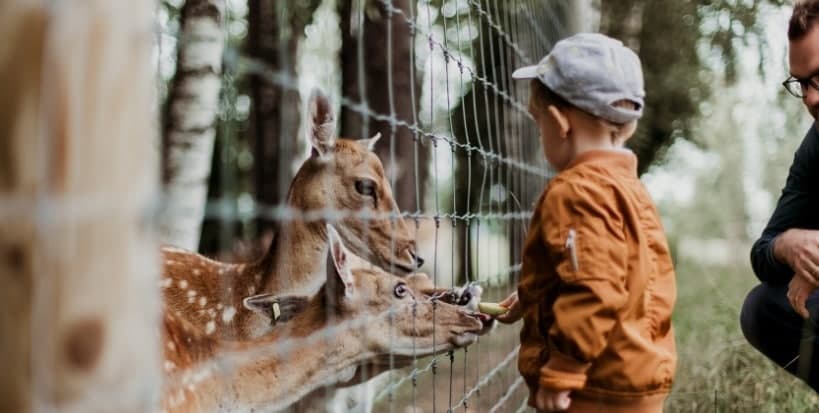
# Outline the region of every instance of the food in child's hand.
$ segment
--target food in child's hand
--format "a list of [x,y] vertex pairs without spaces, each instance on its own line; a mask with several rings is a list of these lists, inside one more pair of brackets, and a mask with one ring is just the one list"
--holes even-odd
[[482,313],[494,316],[505,314],[509,310],[508,308],[497,303],[487,302],[479,302],[478,307],[479,311]]

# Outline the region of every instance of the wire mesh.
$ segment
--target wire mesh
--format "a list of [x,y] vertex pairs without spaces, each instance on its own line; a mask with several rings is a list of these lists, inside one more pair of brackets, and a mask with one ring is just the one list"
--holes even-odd
[[[261,220],[285,227],[291,223],[340,222],[346,219],[408,221],[414,223],[419,250],[428,252],[426,270],[436,285],[455,286],[474,281],[484,287],[483,300],[497,301],[515,290],[520,264],[518,259],[535,199],[552,173],[542,158],[536,131],[526,105],[528,85],[512,81],[510,72],[517,67],[534,62],[550,48],[552,42],[566,34],[566,2],[475,0],[432,1],[356,0],[319,2],[341,19],[341,62],[328,62],[326,70],[342,70],[341,84],[324,83],[339,109],[342,134],[365,139],[380,131],[384,150],[379,152],[400,210],[388,212],[337,208],[303,210],[288,204],[285,196],[270,204],[271,198],[249,191],[240,156],[255,145],[245,132],[248,118],[239,102],[248,91],[247,77],[280,92],[280,105],[299,104],[285,99],[284,92],[305,94],[304,77],[321,78],[309,70],[296,73],[288,52],[273,61],[241,46],[231,35],[236,23],[245,21],[248,10],[229,0],[224,26],[227,34],[217,150],[219,155],[213,166],[222,190],[211,190],[204,217],[215,229],[217,244],[210,252],[229,251],[237,238],[252,238],[254,226],[243,224]],[[502,325],[467,348],[425,358],[414,357],[409,368],[394,371],[395,361],[390,357],[388,378],[368,395],[378,411],[483,411],[507,411],[526,397],[514,363],[517,352],[516,328]],[[276,353],[283,357],[302,346],[309,346],[342,331],[366,327],[374,318],[391,317],[393,311],[343,323],[301,339],[285,340],[270,348],[225,355],[171,379],[185,386],[235,368],[243,361]],[[274,179],[283,182],[283,170],[293,170],[296,145],[306,146],[302,139],[280,134],[277,138],[289,140],[291,148],[273,157],[284,167]],[[280,1],[274,10],[279,26],[296,17],[298,9]],[[280,32],[275,42],[284,49],[292,33]],[[376,60],[384,62],[382,75],[369,70]],[[402,77],[408,66],[410,82]],[[200,248],[207,251],[205,234]],[[392,340],[395,330],[385,332]]]

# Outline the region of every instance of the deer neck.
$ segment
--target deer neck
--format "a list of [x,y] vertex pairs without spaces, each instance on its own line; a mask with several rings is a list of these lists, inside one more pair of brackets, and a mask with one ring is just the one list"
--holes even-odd
[[323,222],[315,221],[311,222],[291,221],[281,225],[275,239],[263,261],[264,272],[261,278],[260,290],[266,292],[275,292],[281,294],[301,294],[312,295],[319,289],[324,280],[323,276],[326,264],[327,240]]
[[[359,336],[352,332],[337,332],[324,339],[309,339],[309,332],[317,332],[327,325],[326,316],[317,312],[300,318],[303,322],[297,322],[265,337],[237,346],[236,351],[249,351],[271,349],[271,354],[259,357],[245,363],[240,363],[232,372],[221,377],[207,394],[211,401],[204,403],[225,411],[277,411],[286,408],[320,387],[350,380],[355,375],[356,367],[373,356],[365,348]],[[289,344],[291,351],[285,350]]]

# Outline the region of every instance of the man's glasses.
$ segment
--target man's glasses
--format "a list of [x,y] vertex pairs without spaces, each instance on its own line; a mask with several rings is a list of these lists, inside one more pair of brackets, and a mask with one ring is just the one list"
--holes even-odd
[[782,84],[789,93],[795,97],[802,99],[806,94],[808,86],[812,87],[814,90],[819,91],[819,75],[814,75],[808,78],[797,78],[792,76],[785,80]]

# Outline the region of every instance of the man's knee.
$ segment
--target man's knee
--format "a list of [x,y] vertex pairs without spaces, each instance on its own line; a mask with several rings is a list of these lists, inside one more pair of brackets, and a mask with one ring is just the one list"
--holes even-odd
[[740,326],[743,334],[750,344],[758,348],[759,344],[758,338],[759,324],[761,321],[764,306],[770,292],[763,283],[753,288],[746,297],[743,304],[740,315]]

